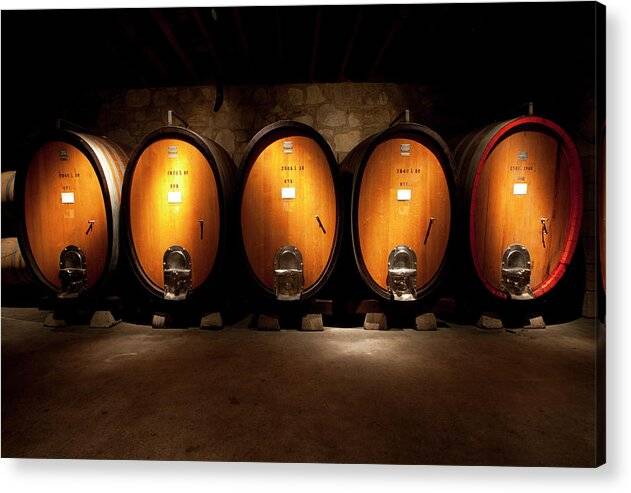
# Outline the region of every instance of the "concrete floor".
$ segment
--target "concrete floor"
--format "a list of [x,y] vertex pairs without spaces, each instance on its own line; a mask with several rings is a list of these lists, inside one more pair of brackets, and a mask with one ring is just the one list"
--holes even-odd
[[45,314],[34,309],[2,308],[2,457],[383,463],[589,466],[594,465],[594,321],[583,319],[543,330],[484,333],[471,327],[455,326],[431,332],[400,330],[377,332],[354,329],[329,329],[318,334],[294,331],[259,332],[240,327],[214,332],[169,329],[161,330],[123,323],[111,329],[70,328],[53,330],[42,327]]

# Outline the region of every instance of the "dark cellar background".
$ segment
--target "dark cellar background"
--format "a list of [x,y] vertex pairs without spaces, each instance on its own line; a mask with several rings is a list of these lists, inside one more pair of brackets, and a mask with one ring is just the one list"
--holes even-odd
[[431,127],[445,137],[453,149],[466,133],[490,123],[525,113],[528,101],[533,101],[536,114],[555,120],[576,140],[583,162],[585,190],[583,241],[585,261],[585,293],[583,315],[595,316],[595,227],[594,198],[595,136],[604,116],[596,113],[597,101],[605,101],[596,84],[596,50],[604,55],[604,43],[597,42],[596,3],[561,3],[264,7],[98,10],[2,11],[2,171],[25,165],[34,139],[60,117],[110,137],[130,150],[144,134],[165,123],[166,109],[173,109],[189,120],[192,127],[223,144],[238,164],[247,141],[265,124],[288,117],[309,123],[326,136],[339,160],[363,138],[386,127],[400,112],[409,107],[413,120]]

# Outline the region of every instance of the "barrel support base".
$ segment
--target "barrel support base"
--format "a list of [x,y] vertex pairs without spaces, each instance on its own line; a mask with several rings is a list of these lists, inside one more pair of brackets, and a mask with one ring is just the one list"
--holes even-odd
[[424,313],[416,316],[415,321],[415,330],[420,331],[436,331],[438,327],[437,319],[434,313]]
[[363,328],[366,330],[387,330],[388,328],[387,319],[385,313],[379,312],[370,312],[366,314],[364,319]]
[[544,329],[546,328],[546,324],[544,319],[542,315],[538,315],[534,316],[530,316],[529,319],[529,323],[523,327],[525,328],[523,329]]
[[121,319],[116,319],[110,310],[96,310],[93,314],[90,320],[90,328],[109,328],[114,326],[121,322]]
[[263,304],[256,307],[253,328],[264,331],[277,331],[282,329],[280,327],[296,329],[304,331],[320,331],[324,330],[324,315],[333,315],[333,301],[325,299],[313,299],[313,300],[294,302],[279,302]]
[[281,327],[280,326],[280,319],[279,317],[262,314],[259,314],[256,320],[256,329],[263,331],[279,331]]
[[157,313],[153,315],[151,324],[153,328],[158,329],[167,328],[168,326],[168,316],[165,314],[161,313]]
[[302,331],[324,331],[323,317],[321,313],[317,314],[307,314],[302,317],[301,328]]
[[504,328],[502,321],[497,314],[491,313],[486,313],[481,315],[476,325],[479,329],[488,330],[500,330]]
[[218,330],[223,328],[223,320],[222,316],[220,312],[212,312],[205,315],[201,317],[200,324],[200,329],[211,330]]

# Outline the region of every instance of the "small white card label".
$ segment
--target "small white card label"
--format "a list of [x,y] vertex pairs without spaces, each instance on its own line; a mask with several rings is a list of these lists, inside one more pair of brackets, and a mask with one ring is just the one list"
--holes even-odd
[[281,198],[284,199],[295,199],[296,195],[296,191],[295,187],[285,187],[281,188]]
[[400,201],[410,201],[411,199],[411,189],[397,189],[397,200]]
[[181,203],[182,201],[181,191],[169,191],[168,194],[168,203]]
[[513,188],[513,194],[516,195],[526,195],[527,193],[528,188],[528,184],[526,183],[514,183]]
[[61,203],[64,204],[73,204],[75,203],[75,199],[74,192],[61,192]]
[[283,144],[283,152],[287,154],[293,153],[293,150],[294,146],[292,141],[284,141]]

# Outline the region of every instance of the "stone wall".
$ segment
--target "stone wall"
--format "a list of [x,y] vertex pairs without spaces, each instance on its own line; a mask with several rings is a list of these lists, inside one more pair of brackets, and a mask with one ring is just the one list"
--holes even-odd
[[598,262],[596,245],[597,241],[597,221],[599,211],[596,210],[596,200],[597,188],[596,184],[597,168],[596,150],[598,130],[595,115],[594,99],[588,99],[583,102],[582,117],[578,126],[571,134],[577,146],[582,161],[584,194],[583,199],[583,214],[581,235],[585,258],[585,292],[583,306],[583,315],[587,317],[596,317],[598,310],[598,289],[597,266]]
[[[463,109],[458,107],[458,93],[446,94],[428,86],[420,86],[378,83],[340,83],[336,84],[295,84],[272,86],[230,86],[225,89],[223,104],[218,112],[213,112],[216,88],[209,86],[134,89],[104,94],[97,124],[98,130],[129,149],[134,148],[147,133],[165,124],[168,110],[173,110],[186,119],[192,129],[218,142],[230,153],[237,164],[241,161],[247,143],[265,125],[283,119],[293,119],[312,126],[321,133],[331,146],[338,160],[342,160],[353,147],[370,135],[385,128],[405,109],[410,109],[414,121],[421,122],[437,130],[454,148],[464,133],[489,123],[485,115],[463,116]],[[583,245],[585,253],[585,291],[583,314],[592,318],[596,313],[595,238],[596,213],[594,209],[595,153],[594,99],[585,98],[576,114],[569,115],[565,124],[566,129],[576,141],[583,161],[585,190],[583,230]]]
[[431,111],[431,99],[424,88],[403,86],[394,84],[343,84],[300,84],[269,87],[259,86],[231,86],[226,89],[222,108],[214,114],[215,87],[207,87],[136,89],[107,96],[102,106],[98,122],[99,130],[121,144],[133,147],[150,131],[166,123],[167,110],[171,109],[186,118],[191,128],[217,141],[240,163],[246,145],[256,132],[268,124],[281,119],[292,119],[311,125],[325,137],[340,160],[362,139],[384,128],[406,108],[416,108],[415,118],[421,122]]

